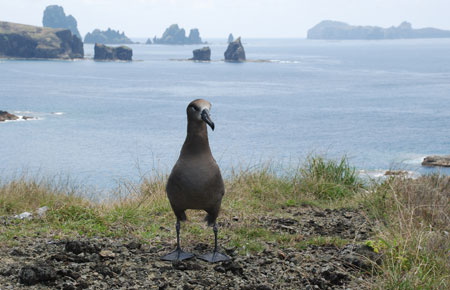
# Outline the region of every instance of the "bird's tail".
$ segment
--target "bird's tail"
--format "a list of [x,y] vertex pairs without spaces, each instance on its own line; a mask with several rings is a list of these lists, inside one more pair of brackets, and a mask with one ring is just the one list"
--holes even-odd
[[206,215],[204,220],[206,221],[208,226],[213,226],[215,224],[216,218],[216,217],[208,213],[207,215]]
[[177,212],[176,215],[178,220],[181,221],[186,221],[187,219],[186,213],[183,211],[181,212]]

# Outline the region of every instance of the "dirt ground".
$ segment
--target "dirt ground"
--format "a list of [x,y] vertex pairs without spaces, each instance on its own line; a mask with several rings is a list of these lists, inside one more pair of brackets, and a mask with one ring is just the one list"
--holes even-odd
[[[239,255],[236,249],[230,248],[223,249],[233,260],[211,264],[196,258],[180,262],[165,262],[160,260],[161,256],[174,248],[173,243],[143,244],[132,238],[123,239],[111,238],[80,238],[69,240],[54,240],[46,238],[18,238],[15,247],[4,247],[0,249],[0,289],[161,289],[367,289],[370,285],[373,261],[379,261],[379,256],[362,242],[370,238],[372,226],[360,211],[343,209],[335,210],[306,207],[294,207],[286,209],[284,218],[263,216],[258,219],[258,225],[275,232],[282,232],[292,234],[302,234],[305,238],[318,237],[336,237],[351,241],[341,248],[331,244],[307,245],[303,247],[283,249],[274,243],[265,243],[265,251],[245,256]],[[185,250],[197,254],[205,253],[211,250],[211,245],[201,244],[190,246],[185,244]],[[240,220],[222,221],[221,227],[231,227]]]

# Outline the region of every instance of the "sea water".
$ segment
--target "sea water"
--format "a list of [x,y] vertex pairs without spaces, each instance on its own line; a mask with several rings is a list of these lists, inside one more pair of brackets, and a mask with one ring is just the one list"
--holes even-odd
[[[300,39],[242,39],[249,63],[225,63],[222,58],[227,44],[221,40],[209,40],[213,58],[210,63],[185,61],[192,56],[192,50],[203,46],[132,45],[134,62],[93,62],[93,45],[84,45],[87,59],[74,61],[50,61],[0,60],[0,109],[19,115],[34,116],[36,120],[0,123],[0,177],[5,178],[25,171],[49,175],[64,174],[98,188],[111,188],[120,179],[136,180],[155,169],[160,173],[168,173],[176,160],[186,134],[186,105],[198,97],[212,102],[212,118],[216,125],[215,132],[209,131],[210,144],[214,155],[225,174],[235,167],[252,167],[268,161],[286,165],[299,164],[310,154],[321,154],[333,159],[348,156],[350,163],[363,172],[377,174],[393,168],[425,173],[435,170],[421,167],[423,156],[434,154],[450,154],[450,39],[359,41],[316,41]],[[449,169],[441,169],[442,173],[449,174]]]

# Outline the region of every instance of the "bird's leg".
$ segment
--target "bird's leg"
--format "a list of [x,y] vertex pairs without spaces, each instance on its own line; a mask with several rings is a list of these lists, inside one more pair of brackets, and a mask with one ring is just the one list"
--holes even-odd
[[160,258],[163,260],[168,261],[180,261],[192,258],[194,256],[193,254],[182,251],[180,244],[180,221],[178,218],[176,224],[177,241],[177,245],[176,250]]
[[180,242],[180,222],[177,218],[176,226],[177,242],[177,246],[176,250],[177,250],[181,251]]
[[216,223],[214,223],[213,229],[215,241],[214,248],[214,253],[218,252],[217,251],[217,241],[218,229]]
[[215,222],[213,227],[214,237],[214,251],[211,253],[209,253],[199,256],[200,259],[210,262],[214,263],[217,262],[230,260],[230,257],[218,251],[218,245],[217,247],[218,241],[217,243],[218,237],[217,239],[218,231],[217,225]]

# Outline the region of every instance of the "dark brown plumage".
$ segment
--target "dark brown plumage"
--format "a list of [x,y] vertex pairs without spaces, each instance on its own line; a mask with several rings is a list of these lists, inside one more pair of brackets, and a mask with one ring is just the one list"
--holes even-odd
[[217,251],[217,231],[216,220],[220,209],[222,198],[224,194],[224,185],[220,170],[212,155],[209,145],[207,127],[207,123],[214,131],[214,124],[210,118],[209,112],[211,105],[207,100],[198,99],[191,102],[187,108],[187,118],[188,122],[187,131],[187,135],[178,160],[175,165],[169,177],[166,189],[169,201],[177,218],[177,249],[173,252],[163,257],[164,260],[182,260],[192,257],[193,255],[183,252],[179,245],[179,222],[186,220],[186,209],[193,209],[203,210],[207,212],[206,220],[209,226],[213,226],[215,237],[215,252],[199,257],[211,262],[226,260],[230,258],[218,252]]

